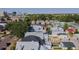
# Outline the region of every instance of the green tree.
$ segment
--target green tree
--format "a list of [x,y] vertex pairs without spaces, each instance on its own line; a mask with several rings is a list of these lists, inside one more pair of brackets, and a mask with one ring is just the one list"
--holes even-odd
[[46,29],[47,33],[51,34],[52,33],[50,28],[49,27]]
[[64,30],[68,29],[68,27],[69,27],[67,23],[65,23],[63,29],[64,27]]
[[12,22],[7,24],[6,27],[7,30],[11,31],[11,34],[16,36],[20,38],[24,37],[25,32],[28,30],[28,26],[27,22],[23,21],[18,21],[20,22]]
[[14,15],[12,16],[16,16],[17,12],[13,12],[12,14]]
[[73,17],[74,21],[77,23],[79,23],[79,14],[74,14]]
[[46,15],[44,14],[39,14],[39,18],[40,20],[44,20],[45,22],[46,18]]

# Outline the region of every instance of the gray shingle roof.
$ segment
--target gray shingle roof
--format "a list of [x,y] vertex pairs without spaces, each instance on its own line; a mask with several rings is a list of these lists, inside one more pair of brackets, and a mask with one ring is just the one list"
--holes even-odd
[[39,37],[32,35],[30,35],[25,37],[21,40],[24,41],[28,41],[26,42],[32,41],[39,42],[40,45],[43,45],[45,42]]

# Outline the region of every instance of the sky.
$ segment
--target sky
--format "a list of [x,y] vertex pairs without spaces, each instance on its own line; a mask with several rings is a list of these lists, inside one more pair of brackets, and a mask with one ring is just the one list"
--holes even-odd
[[79,13],[79,8],[0,8],[0,12],[6,11],[9,12],[14,12],[14,11],[18,13],[27,13],[40,14],[54,14],[59,13],[57,14],[62,13]]

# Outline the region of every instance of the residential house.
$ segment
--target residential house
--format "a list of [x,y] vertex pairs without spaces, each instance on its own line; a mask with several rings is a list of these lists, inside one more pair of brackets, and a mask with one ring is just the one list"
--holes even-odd
[[55,45],[59,45],[61,41],[59,36],[57,35],[49,35],[49,39],[52,44]]
[[5,27],[7,23],[5,22],[0,22],[0,26],[1,24],[4,28]]
[[[27,33],[23,39],[22,38],[21,42],[17,42],[16,49],[19,50],[17,49],[21,50],[19,49],[24,50],[40,50],[41,45],[45,44],[43,40],[44,39],[40,37],[42,36],[43,38],[42,34],[41,36],[39,35],[40,33],[36,35],[33,35],[36,33]],[[37,37],[37,35],[38,35],[38,36]]]
[[3,12],[0,12],[0,17],[4,16]]
[[5,27],[7,23],[5,22],[0,22],[0,32],[4,31],[5,29]]
[[69,42],[69,39],[66,33],[59,33],[58,35],[60,38],[61,42]]
[[13,21],[19,21],[20,17],[18,16],[9,15],[10,19]]
[[64,33],[64,32],[63,28],[59,27],[53,27],[52,29],[51,27],[52,35],[56,35],[60,33]]
[[[46,50],[51,49],[51,45],[47,45],[47,43],[45,41],[44,34],[41,32],[27,32],[26,31],[25,36],[20,42],[17,42],[16,49],[17,50]],[[47,38],[46,37],[46,39],[47,39]]]
[[43,32],[43,26],[39,25],[32,25],[33,28],[35,32]]
[[44,44],[42,41],[43,40],[39,37],[31,35],[24,37],[21,42],[18,42],[16,46],[17,51],[18,49],[21,50],[40,50],[40,46]]

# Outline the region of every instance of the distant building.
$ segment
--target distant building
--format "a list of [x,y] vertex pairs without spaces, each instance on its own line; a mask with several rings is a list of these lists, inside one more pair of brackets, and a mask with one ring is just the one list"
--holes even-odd
[[0,26],[0,32],[4,31],[5,28],[1,25]]
[[35,21],[32,20],[31,23],[33,26],[35,23]]
[[0,26],[1,24],[4,28],[5,27],[7,23],[5,22],[0,22]]
[[4,16],[3,12],[0,12],[0,17]]
[[19,21],[20,17],[19,19],[19,16],[16,16],[10,15],[9,16],[12,21]]

